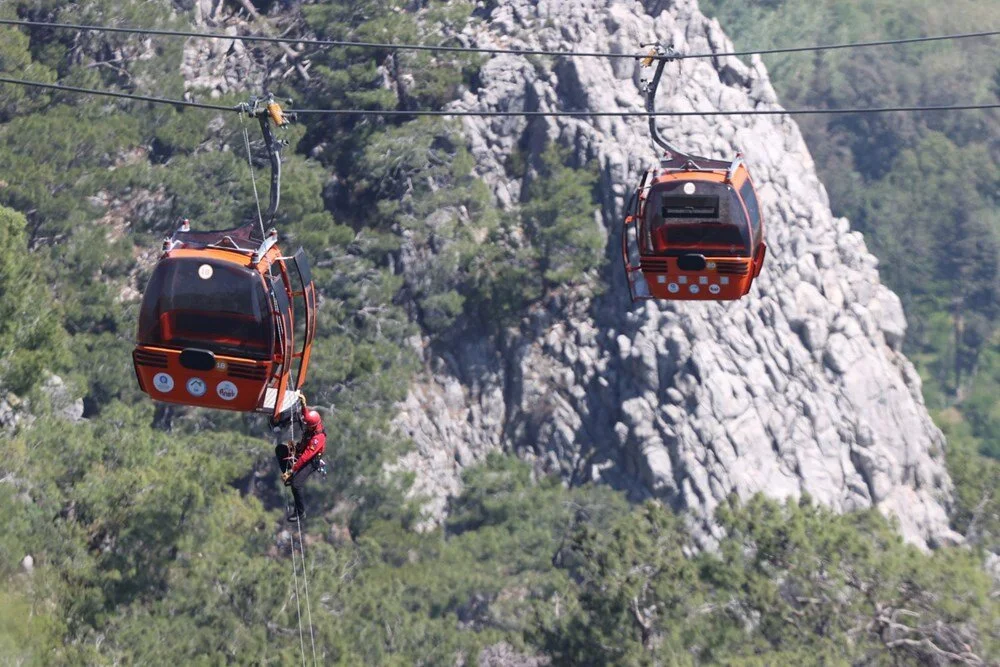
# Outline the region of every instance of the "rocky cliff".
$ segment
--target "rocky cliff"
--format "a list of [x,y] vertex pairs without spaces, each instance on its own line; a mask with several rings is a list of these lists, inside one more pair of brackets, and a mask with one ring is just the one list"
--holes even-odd
[[[443,354],[424,345],[426,370],[412,387],[395,423],[418,445],[401,463],[417,472],[417,491],[434,497],[429,510],[439,518],[459,486],[461,468],[498,449],[514,451],[574,482],[598,479],[629,491],[634,498],[655,497],[686,513],[704,545],[713,541],[713,508],[729,494],[809,495],[841,511],[874,505],[898,518],[905,537],[921,545],[954,539],[945,518],[951,485],[943,464],[944,441],[923,407],[919,377],[900,351],[906,325],[899,299],[879,282],[877,262],[845,219],[835,219],[797,126],[789,116],[664,118],[663,133],[673,144],[697,154],[728,159],[743,151],[757,184],[765,217],[770,256],[750,295],[736,303],[630,304],[619,262],[619,236],[624,200],[643,171],[657,161],[644,118],[464,118],[464,128],[480,173],[504,208],[518,206],[522,183],[508,178],[502,164],[517,145],[537,154],[552,140],[571,148],[578,163],[595,160],[600,164],[602,208],[595,220],[608,233],[607,292],[601,297],[559,298],[526,319],[503,340],[469,340]],[[701,14],[695,1],[574,0],[558,1],[503,0],[463,39],[480,46],[635,52],[640,43],[660,42],[685,53],[732,50],[718,23]],[[484,63],[481,88],[452,104],[456,110],[643,110],[636,62],[630,59],[545,58],[504,55]],[[663,110],[780,109],[761,61],[719,57],[669,63],[659,90],[658,107]]]

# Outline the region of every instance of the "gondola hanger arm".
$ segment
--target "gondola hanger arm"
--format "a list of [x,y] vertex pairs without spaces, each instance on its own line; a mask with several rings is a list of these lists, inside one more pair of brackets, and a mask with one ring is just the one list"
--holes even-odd
[[[268,94],[265,98],[253,97],[247,102],[240,105],[239,110],[243,113],[258,120],[268,153],[271,170],[271,180],[269,208],[266,217],[268,226],[273,223],[280,201],[281,165],[280,150],[287,142],[277,139],[271,129],[271,123],[280,128],[286,128],[291,121],[296,120],[296,113],[286,113],[272,95]],[[288,99],[287,104],[291,105],[292,100]]]
[[677,150],[666,141],[660,134],[656,125],[655,106],[655,96],[666,64],[677,59],[678,53],[671,47],[665,48],[657,43],[640,44],[640,48],[650,48],[649,53],[644,57],[640,58],[640,64],[643,69],[650,67],[656,61],[655,69],[651,79],[641,78],[642,91],[646,97],[645,104],[647,113],[649,113],[649,128],[654,143],[662,148],[669,154],[676,153],[684,155],[681,151]]

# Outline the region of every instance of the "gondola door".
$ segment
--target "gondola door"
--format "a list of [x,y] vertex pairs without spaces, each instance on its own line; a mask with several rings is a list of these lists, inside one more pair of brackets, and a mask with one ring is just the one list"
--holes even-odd
[[275,318],[276,338],[274,359],[275,365],[275,384],[265,392],[264,409],[270,409],[275,420],[283,412],[291,407],[298,398],[288,395],[291,362],[293,358],[294,342],[293,316],[285,282],[280,275],[270,278],[270,289]]
[[641,202],[650,172],[646,171],[643,175],[638,187],[632,195],[626,207],[626,214],[622,230],[622,253],[627,282],[632,301],[652,299],[642,264],[642,222],[640,217],[642,209]]
[[300,247],[292,258],[287,262],[291,269],[290,273],[298,280],[298,289],[291,292],[297,309],[301,304],[302,336],[301,348],[293,357],[299,361],[296,377],[296,389],[301,389],[306,380],[311,353],[311,346],[315,337],[316,325],[316,292],[314,283],[311,276],[311,268],[304,249]]

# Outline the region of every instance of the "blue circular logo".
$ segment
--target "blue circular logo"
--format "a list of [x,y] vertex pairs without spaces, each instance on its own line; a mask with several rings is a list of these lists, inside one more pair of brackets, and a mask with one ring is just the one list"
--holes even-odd
[[238,389],[236,385],[229,381],[223,381],[218,384],[216,390],[218,396],[222,399],[228,401],[234,400],[238,394]]
[[203,379],[196,377],[192,377],[187,381],[186,386],[187,390],[192,396],[199,397],[204,396],[207,390],[207,385]]
[[168,393],[174,388],[174,380],[170,375],[164,372],[159,372],[153,378],[153,384],[156,389],[162,393]]

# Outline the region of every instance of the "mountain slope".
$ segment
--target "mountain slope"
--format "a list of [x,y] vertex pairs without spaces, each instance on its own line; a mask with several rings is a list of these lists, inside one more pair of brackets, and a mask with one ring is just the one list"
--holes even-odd
[[[713,509],[729,494],[810,495],[839,511],[874,505],[899,518],[904,536],[918,543],[955,539],[945,517],[951,486],[943,464],[944,440],[924,409],[917,373],[899,351],[906,327],[899,299],[879,282],[877,262],[845,219],[835,219],[795,122],[784,116],[675,118],[661,123],[666,137],[681,148],[719,159],[744,152],[758,187],[766,220],[769,258],[750,296],[734,304],[647,304],[630,307],[617,257],[623,203],[642,171],[656,161],[644,118],[557,119],[467,118],[462,122],[480,174],[502,207],[517,207],[525,182],[508,174],[509,156],[520,149],[534,166],[549,140],[570,148],[578,165],[594,159],[600,164],[601,224],[607,231],[606,295],[593,298],[580,291],[550,300],[501,338],[467,340],[444,354],[423,346],[428,370],[411,388],[396,422],[419,446],[403,463],[417,472],[417,491],[437,498],[431,507],[440,515],[447,494],[456,492],[460,468],[498,448],[512,449],[571,480],[601,479],[641,497],[653,495],[690,514],[703,541],[711,542]],[[499,3],[481,25],[463,36],[476,45],[634,52],[640,43],[657,41],[685,52],[725,51],[733,48],[717,23],[704,18],[693,1],[639,3],[592,0],[538,4],[517,0]],[[454,109],[561,109],[642,110],[636,64],[628,59],[536,58],[507,55],[491,59],[481,68],[481,87],[452,104]],[[755,58],[749,67],[733,57],[671,62],[661,84],[658,107],[665,110],[779,109],[763,65]]]

